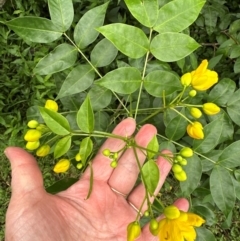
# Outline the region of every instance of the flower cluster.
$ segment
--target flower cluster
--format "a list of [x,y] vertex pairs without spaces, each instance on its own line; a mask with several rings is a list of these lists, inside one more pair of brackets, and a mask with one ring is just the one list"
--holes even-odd
[[[208,61],[204,59],[197,69],[191,72],[185,74],[181,77],[181,81],[182,85],[186,88],[186,87],[191,86],[193,89],[189,91],[189,96],[193,97],[197,95],[197,91],[203,91],[207,90],[213,86],[214,84],[218,82],[218,74],[214,71],[207,69],[208,65]],[[208,115],[214,115],[220,112],[220,109],[216,104],[212,103],[205,103],[205,104],[199,106],[199,105],[195,106],[191,105],[190,114],[196,119],[200,118],[202,115],[202,111],[197,107],[202,107],[203,112]],[[190,122],[188,126],[187,127],[187,132],[189,136],[195,139],[203,139],[204,137],[204,133],[202,124],[198,121],[188,121]]]
[[[38,123],[38,121],[34,120],[30,120],[27,125],[31,129],[28,129],[24,137],[25,141],[27,141],[26,145],[26,149],[31,150],[36,150],[36,155],[39,157],[43,157],[47,156],[50,152],[51,148],[49,144],[44,144],[40,146],[40,139],[43,135],[44,134],[50,131],[48,127],[44,124]],[[60,159],[56,164],[53,169],[53,171],[57,173],[61,173],[65,172],[69,169],[70,165],[70,160],[66,159]],[[58,110],[58,105],[55,101],[51,100],[47,100],[44,107],[52,111],[57,112]],[[81,169],[80,164],[77,168]],[[78,156],[77,158],[80,160]]]
[[187,160],[184,158],[187,158],[193,156],[193,151],[192,149],[188,147],[183,147],[185,148],[182,148],[179,154],[179,156],[178,154],[174,160],[174,163],[172,167],[172,170],[174,174],[174,177],[179,181],[185,181],[187,178],[186,172],[183,170],[182,166],[188,165],[187,164]]

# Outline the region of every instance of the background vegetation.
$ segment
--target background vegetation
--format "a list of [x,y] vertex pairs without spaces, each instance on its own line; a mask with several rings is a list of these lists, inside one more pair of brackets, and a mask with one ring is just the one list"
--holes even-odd
[[[24,146],[22,135],[26,128],[26,112],[29,107],[35,105],[43,105],[46,99],[54,97],[58,88],[52,76],[45,76],[33,75],[32,71],[38,60],[47,54],[59,44],[58,42],[47,44],[26,43],[14,33],[5,26],[0,24],[0,109],[0,164],[1,162],[0,175],[0,240],[4,240],[4,224],[5,214],[11,193],[10,186],[10,167],[8,162],[4,156],[3,152],[6,147],[11,145],[18,146]],[[217,71],[222,78],[225,77],[233,79],[239,89],[240,57],[240,6],[238,0],[229,1],[219,0],[208,0],[199,17],[189,30],[191,36],[203,46],[197,50],[193,56],[198,62],[203,59],[209,59],[213,58],[210,63],[210,67]],[[0,21],[4,21],[12,19],[16,17],[33,15],[36,16],[48,17],[47,0],[7,0],[5,4],[2,0],[0,2]],[[212,232],[216,235],[216,239],[220,241],[238,241],[240,234],[239,230],[240,218],[240,201],[238,200],[235,208],[231,215],[227,219],[217,210],[213,212],[213,219],[210,228]],[[124,4],[123,1],[119,0],[110,2],[106,22],[126,22],[133,25],[137,24],[135,20],[131,17]],[[107,1],[101,0],[73,0],[75,8],[75,24],[82,15],[88,10]],[[59,178],[59,176],[54,176],[52,169],[53,163],[51,159],[47,158],[39,159],[39,164],[43,174],[46,188]],[[175,181],[170,176],[164,187],[169,194],[167,198],[175,199],[178,190],[172,190]],[[172,68],[180,72],[184,60],[172,64]],[[236,126],[235,128],[234,141],[239,140],[240,129]],[[160,6],[170,1],[168,0],[159,0]]]

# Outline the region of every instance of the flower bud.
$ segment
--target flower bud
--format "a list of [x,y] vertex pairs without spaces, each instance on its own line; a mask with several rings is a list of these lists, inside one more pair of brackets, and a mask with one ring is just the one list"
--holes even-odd
[[178,208],[176,206],[172,205],[171,205],[167,207],[166,207],[163,212],[166,217],[166,218],[171,219],[175,219],[179,217],[180,216],[180,212]]
[[196,121],[192,123],[190,123],[187,127],[187,132],[189,136],[195,139],[203,139],[204,137],[203,128],[201,123],[197,121]]
[[49,131],[48,127],[44,124],[39,124],[36,128],[36,130],[38,130],[42,133],[48,132]]
[[36,155],[40,157],[43,157],[48,155],[50,151],[50,146],[46,144],[46,145],[41,146],[36,152]]
[[194,107],[190,109],[190,113],[193,117],[197,119],[201,117],[202,116],[202,112],[197,108]]
[[188,73],[184,74],[181,78],[181,84],[184,86],[189,86],[191,84],[192,78],[191,73]]
[[183,159],[182,156],[178,155],[176,157],[177,162],[179,162]]
[[80,153],[77,153],[75,157],[75,160],[78,161],[76,162],[81,161],[82,157],[81,159]]
[[33,129],[29,129],[31,130],[28,130],[24,137],[25,140],[29,142],[34,142],[39,140],[41,136],[41,132],[37,130]]
[[135,240],[140,236],[141,232],[141,228],[139,222],[135,221],[131,223],[127,226],[127,241],[133,241]]
[[193,155],[193,150],[192,149],[188,147],[185,147],[181,149],[180,152],[181,156],[186,157],[192,157]]
[[77,169],[81,169],[83,166],[82,162],[81,162],[76,165]]
[[147,209],[144,213],[144,216],[147,217],[150,215],[149,211]]
[[37,127],[39,123],[37,122],[39,121],[34,120],[30,120],[27,124],[28,127],[33,129]]
[[178,162],[183,166],[187,165],[187,160],[183,158],[181,161]]
[[112,168],[116,168],[118,164],[116,160],[113,160],[110,164],[110,165]]
[[116,151],[113,156],[113,159],[117,159],[118,157],[118,153]]
[[103,155],[109,157],[111,153],[109,149],[104,149],[102,153]]
[[220,112],[220,109],[216,104],[212,103],[206,103],[204,104],[203,105],[203,109],[204,113],[206,113],[208,115],[214,115]]
[[26,147],[26,149],[30,150],[34,150],[38,148],[40,144],[40,142],[39,141],[36,141],[32,142],[27,142]]
[[55,173],[63,173],[67,171],[69,169],[70,165],[70,161],[67,159],[62,159],[56,163],[53,170]]
[[149,226],[149,229],[152,235],[157,236],[159,232],[158,227],[159,229],[159,222],[155,219],[151,219]]
[[189,93],[190,98],[191,97],[195,97],[197,93],[197,91],[195,90],[191,90]]
[[182,172],[178,173],[174,173],[174,177],[179,181],[183,181],[187,180],[187,176],[185,171],[183,169]]
[[59,111],[58,110],[58,105],[55,101],[51,100],[47,100],[45,104],[45,108],[46,108],[55,112]]
[[175,164],[172,166],[172,170],[174,173],[178,173],[182,172],[183,169],[182,168],[179,164]]

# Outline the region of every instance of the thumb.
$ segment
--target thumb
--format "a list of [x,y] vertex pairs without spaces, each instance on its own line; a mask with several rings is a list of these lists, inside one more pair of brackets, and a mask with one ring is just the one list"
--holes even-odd
[[26,193],[28,193],[36,189],[40,189],[44,190],[43,183],[42,175],[40,170],[34,157],[30,154],[24,150],[18,147],[9,147],[5,150],[5,154],[9,160],[11,164],[12,176],[12,180],[11,184],[12,188],[12,192],[15,196],[20,194],[22,195]]

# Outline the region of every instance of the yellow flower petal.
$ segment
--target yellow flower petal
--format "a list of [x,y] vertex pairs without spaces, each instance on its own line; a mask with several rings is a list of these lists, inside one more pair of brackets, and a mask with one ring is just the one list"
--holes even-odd
[[192,226],[199,227],[204,223],[205,223],[205,220],[203,219],[199,216],[193,213],[187,213],[188,217],[188,221],[187,219],[188,224]]
[[203,60],[202,62],[196,70],[191,72],[192,81],[191,82],[192,87],[197,90],[202,91],[206,90],[210,88],[216,83],[218,82],[218,75],[215,71],[207,70],[208,62],[207,60]]

